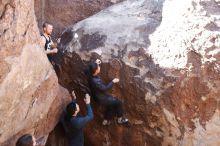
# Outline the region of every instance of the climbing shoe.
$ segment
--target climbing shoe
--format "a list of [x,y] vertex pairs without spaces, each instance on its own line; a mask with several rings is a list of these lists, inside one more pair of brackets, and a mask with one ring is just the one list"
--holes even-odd
[[109,120],[104,119],[102,123],[103,126],[107,126],[111,124],[111,121]]
[[128,123],[128,119],[123,117],[119,117],[121,118],[118,118],[118,123],[120,124],[124,124]]

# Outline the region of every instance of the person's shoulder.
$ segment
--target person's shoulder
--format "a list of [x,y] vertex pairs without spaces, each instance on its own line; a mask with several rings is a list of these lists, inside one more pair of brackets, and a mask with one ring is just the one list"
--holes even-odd
[[99,77],[96,76],[92,78],[93,85],[94,84],[98,84],[102,83],[102,79]]
[[46,43],[46,39],[44,35],[40,35],[42,36],[39,38],[41,38],[41,42]]
[[42,33],[40,37],[42,40],[46,40],[45,36],[44,36]]
[[40,34],[41,37],[44,38],[45,38],[44,34]]
[[102,79],[96,76],[92,76],[92,80],[94,81],[98,81]]
[[74,116],[76,117],[72,116],[70,121],[77,121],[79,117],[80,116]]

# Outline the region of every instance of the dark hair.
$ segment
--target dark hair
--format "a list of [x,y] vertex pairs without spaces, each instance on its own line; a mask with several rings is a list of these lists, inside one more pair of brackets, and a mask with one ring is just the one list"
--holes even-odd
[[90,63],[89,66],[89,73],[91,76],[95,73],[98,68],[99,65],[96,63]]
[[28,134],[26,134],[24,135],[17,140],[16,145],[17,146],[33,146],[34,144],[33,138],[32,135]]
[[76,102],[72,102],[68,104],[66,108],[67,115],[69,118],[72,117],[73,113],[74,114],[76,110]]
[[49,25],[52,25],[50,23],[44,22],[42,26],[44,28],[45,28]]

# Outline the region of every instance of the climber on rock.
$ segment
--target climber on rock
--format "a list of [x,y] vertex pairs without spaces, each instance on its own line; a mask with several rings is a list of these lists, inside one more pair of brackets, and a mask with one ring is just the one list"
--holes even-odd
[[16,145],[17,146],[36,146],[36,141],[34,137],[35,136],[33,136],[29,134],[26,134],[22,136],[17,140]]
[[88,77],[88,81],[91,91],[91,96],[99,103],[105,107],[104,119],[102,123],[104,125],[108,125],[112,122],[111,121],[112,116],[117,116],[117,122],[120,124],[124,124],[128,123],[128,119],[124,117],[123,118],[123,113],[122,102],[117,98],[107,94],[106,92],[114,86],[112,85],[119,82],[119,79],[117,78],[113,79],[112,81],[107,84],[104,84],[101,78],[98,76],[100,72],[100,68],[101,60],[97,59],[96,62],[93,62],[89,64],[87,73],[86,73]]
[[57,42],[55,43],[52,41],[51,36],[53,30],[53,26],[52,25],[48,23],[44,23],[43,26],[43,32],[42,37],[41,39],[44,45],[44,46],[48,59],[52,64],[53,66],[54,64],[54,62],[52,58],[53,54],[56,54],[58,52],[57,45],[60,41],[60,39],[57,39]]
[[90,105],[90,97],[87,93],[85,96],[84,100],[86,104],[87,111],[87,115],[85,116],[79,116],[78,114],[80,110],[79,106],[76,102],[76,97],[74,91],[72,93],[74,100],[70,103],[68,104],[66,108],[66,112],[63,119],[61,121],[65,131],[69,144],[69,146],[83,146],[84,144],[84,140],[83,129],[87,123],[91,121],[93,118],[93,113],[92,109]]

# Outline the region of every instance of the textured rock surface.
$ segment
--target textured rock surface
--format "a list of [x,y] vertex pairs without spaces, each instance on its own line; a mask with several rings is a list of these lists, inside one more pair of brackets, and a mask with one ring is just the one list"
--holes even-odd
[[[95,110],[96,118],[87,129],[88,142],[92,145],[160,145],[206,146],[207,145],[218,146],[220,142],[218,138],[220,125],[219,118],[219,106],[220,84],[220,38],[219,31],[220,23],[219,19],[220,5],[219,1],[211,0],[186,0],[184,1],[170,0],[165,1],[143,0],[137,1],[126,1],[118,4],[72,26],[63,33],[60,47],[61,51],[58,56],[57,62],[60,66],[59,75],[59,82],[64,86],[70,89],[74,88],[80,94],[84,93],[87,89],[87,85],[83,71],[87,62],[96,58],[100,58],[103,60],[102,69],[102,76],[107,82],[114,77],[119,77],[121,82],[113,88],[112,93],[124,101],[126,116],[128,116],[131,122],[131,128],[122,127],[114,124],[106,128],[101,126],[101,109],[95,105],[96,111]],[[74,38],[76,32],[79,36],[78,40]]]
[[56,37],[60,36],[62,32],[66,27],[86,18],[94,14],[111,5],[120,1],[121,0],[70,0],[72,1],[66,0],[35,0],[35,11],[38,23],[39,28],[43,27],[42,26],[42,23],[46,21],[52,23],[54,26],[54,31],[53,36]]
[[8,0],[0,2],[0,44],[1,42],[0,51],[0,64],[1,68],[0,73],[0,118],[0,146],[12,146],[18,137],[25,133],[31,133],[35,135],[38,141],[39,145],[44,145],[50,131],[54,128],[65,105],[70,99],[67,91],[63,88],[59,86],[57,77],[52,67],[48,61],[43,48],[40,43],[39,39],[40,37],[37,26],[34,13],[34,2],[31,0],[15,0],[13,1]]

